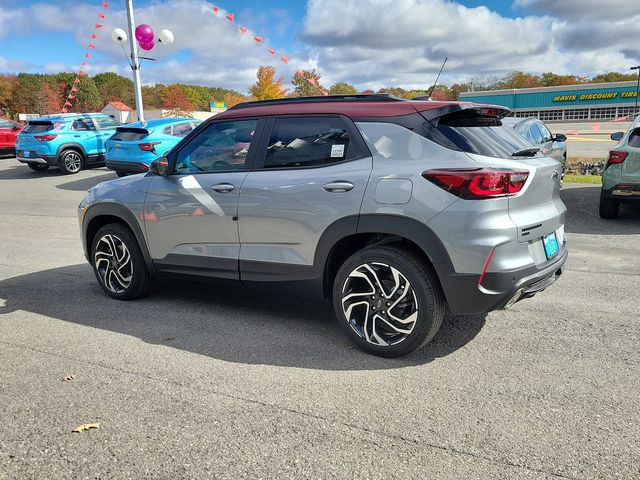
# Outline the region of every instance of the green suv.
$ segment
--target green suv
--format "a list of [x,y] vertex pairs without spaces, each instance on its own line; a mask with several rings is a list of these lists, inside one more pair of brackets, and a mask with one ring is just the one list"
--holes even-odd
[[599,213],[602,218],[617,218],[619,213],[619,207],[622,202],[640,201],[640,116],[637,116],[626,133],[618,132],[611,134],[611,139],[619,142],[610,152],[602,176],[602,189],[600,198]]

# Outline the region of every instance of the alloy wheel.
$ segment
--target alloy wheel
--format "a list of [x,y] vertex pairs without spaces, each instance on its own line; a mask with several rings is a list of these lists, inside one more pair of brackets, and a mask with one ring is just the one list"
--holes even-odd
[[75,173],[80,171],[82,165],[82,161],[81,157],[78,153],[71,151],[65,155],[63,160],[66,170],[72,173]]
[[413,331],[416,325],[418,317],[418,305],[416,295],[409,281],[399,270],[387,264],[378,262],[371,262],[360,265],[350,273],[343,285],[341,302],[344,315],[351,328],[362,338],[370,344],[378,346],[390,346],[399,344],[407,338]]
[[94,263],[99,277],[107,289],[112,292],[117,294],[123,292],[130,286],[133,275],[133,265],[130,253],[123,241],[118,237],[111,234],[105,235],[97,242],[94,255]]

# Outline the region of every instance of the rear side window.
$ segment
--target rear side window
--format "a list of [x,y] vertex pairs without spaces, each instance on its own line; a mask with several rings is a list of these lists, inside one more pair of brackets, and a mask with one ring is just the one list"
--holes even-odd
[[543,142],[547,142],[551,141],[552,137],[552,133],[548,130],[544,124],[538,124],[538,127],[541,133]]
[[117,141],[135,141],[140,140],[144,138],[149,135],[148,130],[139,128],[133,128],[119,127],[114,134],[110,139]]
[[264,168],[276,168],[305,167],[336,163],[350,158],[350,138],[343,121],[337,117],[313,117],[303,118],[298,117],[294,118],[276,118],[269,140],[265,161]]
[[173,129],[172,134],[174,136],[183,137],[190,133],[193,129],[192,124],[188,122],[186,123],[185,123],[173,125]]
[[28,133],[34,134],[46,132],[56,130],[62,130],[65,124],[62,122],[38,121],[30,121],[23,130],[23,132]]
[[99,117],[95,118],[95,120],[98,125],[99,129],[102,130],[114,129],[120,125],[116,120],[110,117]]
[[543,143],[543,137],[541,132],[537,124],[534,124],[529,127],[530,134],[533,139],[534,144],[539,144]]
[[3,129],[9,129],[13,128],[16,124],[10,121],[2,119],[0,119],[0,128]]
[[502,124],[498,117],[482,115],[476,111],[470,109],[455,112],[439,118],[434,128],[430,128],[429,123],[425,124],[428,136],[432,140],[448,148],[456,149],[465,152],[500,158],[510,158],[515,151],[531,148],[530,143],[513,129]]

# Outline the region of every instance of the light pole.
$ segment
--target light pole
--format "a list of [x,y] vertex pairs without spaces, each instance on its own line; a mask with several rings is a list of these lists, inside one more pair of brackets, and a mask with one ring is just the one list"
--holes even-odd
[[144,121],[144,115],[141,86],[140,73],[140,59],[156,60],[148,57],[140,57],[138,54],[138,43],[140,48],[146,51],[152,50],[156,43],[161,43],[165,45],[170,45],[174,40],[174,34],[169,30],[164,29],[159,32],[157,42],[155,41],[153,29],[148,25],[142,24],[135,28],[133,5],[133,0],[125,0],[127,16],[128,29],[129,35],[122,28],[115,28],[111,35],[114,42],[121,45],[124,53],[124,43],[129,37],[130,51],[130,66],[133,72],[134,92],[137,116],[139,121]]
[[640,64],[639,66],[635,66],[630,68],[630,70],[638,70],[638,78],[637,83],[635,100],[634,115],[637,115],[638,111],[638,96],[640,93]]
[[133,72],[134,91],[137,115],[139,121],[144,121],[144,116],[140,78],[140,65],[138,57],[137,43],[135,37],[135,25],[133,7],[133,0],[126,0],[126,7],[130,46],[130,51],[131,61],[130,65]]

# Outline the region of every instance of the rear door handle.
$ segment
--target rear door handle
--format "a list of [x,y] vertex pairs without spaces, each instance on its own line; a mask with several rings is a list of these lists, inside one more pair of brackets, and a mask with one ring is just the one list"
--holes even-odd
[[354,184],[350,182],[346,181],[336,181],[325,184],[322,188],[326,191],[332,193],[347,192],[354,188]]
[[231,184],[227,183],[220,183],[222,184],[218,184],[211,186],[211,189],[217,192],[222,193],[228,193],[234,190],[235,186]]

